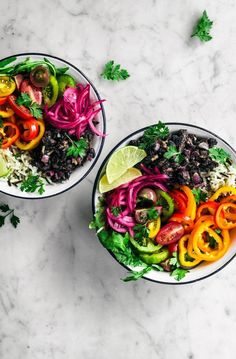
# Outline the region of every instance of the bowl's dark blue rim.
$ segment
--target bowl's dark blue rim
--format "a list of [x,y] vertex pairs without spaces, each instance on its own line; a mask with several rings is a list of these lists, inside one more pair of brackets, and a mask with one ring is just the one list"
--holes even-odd
[[[95,198],[99,179],[102,172],[108,160],[113,152],[121,145],[125,142],[131,137],[135,135],[144,131],[152,125],[148,125],[130,134],[120,141],[108,154],[102,163],[98,171],[97,175],[95,179],[92,195],[92,206],[93,214],[95,214],[96,205],[95,204]],[[148,278],[144,276],[143,279],[156,283],[168,285],[182,285],[194,283],[207,278],[217,273],[221,270],[227,265],[236,257],[236,252],[226,263],[219,268],[213,272],[205,276],[190,281],[184,282],[164,282]],[[211,135],[225,143],[234,153],[236,156],[236,152],[233,147],[224,140],[219,136],[214,133],[199,126],[178,122],[169,122],[164,124],[168,125],[166,126],[172,125],[176,125],[189,127],[194,129],[199,129]],[[118,261],[111,251],[107,250],[119,264],[125,268],[129,271],[131,271],[130,268],[123,264]]]
[[[102,151],[104,145],[105,137],[103,137],[95,158],[92,162],[91,165],[85,174],[75,183],[69,187],[57,193],[50,195],[42,197],[31,197],[19,196],[11,194],[8,193],[1,190],[0,191],[0,192],[15,198],[31,200],[44,199],[54,197],[66,192],[76,186],[88,175],[95,165]],[[0,59],[3,60],[13,57],[26,56],[30,56],[32,55],[48,57],[61,61],[75,69],[78,72],[87,80],[94,91],[99,100],[101,100],[100,96],[97,90],[93,84],[83,72],[75,66],[69,62],[61,58],[56,56],[43,53],[33,52],[29,52],[31,53],[21,53],[5,57],[6,58]],[[106,117],[104,107],[102,103],[101,102],[102,113],[103,125],[104,132],[106,135]]]

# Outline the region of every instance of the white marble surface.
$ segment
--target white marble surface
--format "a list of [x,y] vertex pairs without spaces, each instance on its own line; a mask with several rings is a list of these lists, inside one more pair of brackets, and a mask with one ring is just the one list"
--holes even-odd
[[[46,200],[32,201],[17,200],[1,195],[1,199],[16,208],[21,218],[21,224],[16,231],[7,226],[0,230],[0,359],[115,359],[168,358],[196,359],[215,358],[234,359],[236,350],[235,334],[236,330],[236,259],[217,275],[196,284],[176,287],[159,285],[142,280],[136,283],[125,284],[118,279],[125,275],[124,271],[101,246],[87,227],[91,212],[91,191],[96,172],[106,154],[118,140],[137,128],[154,122],[158,120],[188,122],[202,126],[214,131],[235,146],[236,88],[236,4],[234,0],[113,0],[37,0],[1,0],[0,25],[1,57],[22,52],[38,51],[56,55],[72,62],[84,71],[97,87],[102,97],[107,99],[106,107],[108,135],[103,152],[95,168],[82,184],[62,196]],[[189,38],[194,22],[205,8],[214,21],[213,40],[205,45]],[[112,58],[119,62],[131,72],[130,80],[115,84],[99,79],[103,63]]]

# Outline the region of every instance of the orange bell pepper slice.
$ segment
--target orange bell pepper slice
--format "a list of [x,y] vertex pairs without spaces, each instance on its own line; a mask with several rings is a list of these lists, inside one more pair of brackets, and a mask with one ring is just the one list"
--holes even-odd
[[183,268],[190,269],[194,267],[200,263],[202,261],[189,256],[187,248],[187,245],[190,238],[190,234],[186,234],[179,240],[178,245],[178,256],[180,264]]
[[235,188],[231,186],[223,186],[217,190],[210,198],[209,201],[215,201],[220,200],[218,199],[222,196],[226,196],[224,195],[229,194],[231,193],[232,195],[236,195],[236,188]]
[[207,201],[199,206],[196,213],[196,219],[199,219],[201,216],[209,214],[212,215],[214,215],[216,211],[219,206],[219,203],[212,201]]
[[193,220],[195,220],[196,214],[196,203],[195,198],[191,190],[188,186],[184,185],[180,187],[183,192],[184,192],[187,197],[187,204],[186,208],[184,212],[185,216],[189,217]]
[[10,122],[4,122],[2,127],[0,133],[2,136],[2,141],[1,148],[4,149],[8,148],[9,147],[19,138],[20,132],[17,126],[17,125],[14,124]]
[[220,229],[227,229],[227,230],[231,229],[236,228],[236,222],[235,218],[236,214],[236,204],[229,202],[227,203],[222,203],[218,208],[215,214],[215,221],[217,225]]

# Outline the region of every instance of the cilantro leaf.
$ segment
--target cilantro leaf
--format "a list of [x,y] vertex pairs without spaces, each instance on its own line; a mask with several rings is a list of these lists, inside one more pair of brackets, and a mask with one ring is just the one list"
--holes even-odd
[[42,118],[43,115],[42,110],[38,104],[34,102],[35,103],[32,103],[29,107],[29,109],[33,117],[37,119]]
[[124,282],[133,281],[135,281],[142,277],[144,277],[142,276],[152,270],[152,266],[148,266],[139,271],[131,271],[131,275],[127,276],[126,278],[122,279]]
[[181,268],[177,268],[171,272],[171,276],[172,276],[178,281],[179,281],[185,277],[186,273],[190,272],[189,271],[185,269]]
[[229,159],[231,158],[230,154],[225,151],[224,149],[215,147],[213,147],[209,149],[209,155],[212,159],[213,160],[221,164],[226,164]]
[[214,22],[210,20],[207,14],[206,10],[204,10],[204,11],[201,18],[199,19],[191,37],[197,36],[200,40],[200,41],[205,42],[210,41],[212,38],[211,34],[210,36],[210,31],[212,27],[213,23]]
[[177,150],[176,146],[172,145],[170,145],[167,149],[167,150],[164,155],[164,158],[168,159],[172,159],[170,158],[174,157],[174,161],[178,163],[181,163],[184,159],[184,157],[182,153]]
[[21,191],[29,192],[32,193],[36,191],[41,195],[45,192],[44,185],[44,181],[37,175],[33,175],[31,174],[22,182],[20,187]]
[[112,214],[116,217],[118,217],[122,210],[121,207],[114,207],[114,205],[111,209]]
[[101,75],[104,79],[115,81],[124,80],[131,76],[130,75],[127,70],[123,69],[120,68],[122,67],[118,64],[116,65],[113,60],[108,62],[107,62],[104,67],[103,71]]
[[14,228],[16,228],[20,222],[20,221],[19,217],[13,214],[10,219],[10,221]]
[[169,259],[169,263],[170,265],[175,267],[176,268],[180,267],[180,264],[178,258],[177,253],[176,251],[172,253],[172,257]]
[[217,228],[216,227],[215,231],[219,236],[222,232],[221,229]]
[[192,192],[195,198],[196,203],[198,206],[200,202],[205,202],[207,198],[207,193],[203,192],[200,188],[196,188],[192,189]]
[[138,147],[144,149],[150,149],[150,147],[154,146],[156,141],[159,139],[166,139],[169,134],[169,130],[168,128],[163,122],[159,121],[156,125],[152,126],[151,126],[145,130],[143,135],[141,139],[140,140]]
[[146,238],[147,240],[150,230],[144,225],[140,224],[136,224],[133,228],[134,232],[134,238],[138,240],[139,242],[145,244],[142,242],[144,242]]
[[78,141],[73,141],[70,137],[72,144],[67,150],[67,156],[71,156],[75,158],[79,157],[83,158],[86,154],[88,147],[88,143],[85,139],[81,137]]

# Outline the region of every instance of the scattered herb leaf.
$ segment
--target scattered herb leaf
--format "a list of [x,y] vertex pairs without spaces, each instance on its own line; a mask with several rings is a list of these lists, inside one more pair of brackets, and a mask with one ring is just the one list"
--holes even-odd
[[181,163],[184,159],[184,157],[182,153],[177,150],[176,146],[172,145],[170,145],[164,155],[164,158],[168,159],[172,159],[170,158],[174,157],[174,161],[178,163]]
[[30,111],[33,117],[37,118],[42,118],[42,110],[40,106],[35,102],[33,102],[29,95],[26,93],[21,93],[18,97],[16,101],[17,104],[21,106],[22,105],[28,108]]
[[146,149],[150,149],[150,147],[154,146],[156,141],[159,139],[166,139],[169,134],[169,130],[167,126],[163,122],[159,121],[156,125],[152,126],[151,126],[145,130],[143,135],[138,146],[139,148]]
[[191,37],[197,36],[202,42],[206,42],[211,40],[212,38],[211,34],[210,36],[210,31],[212,27],[213,23],[214,22],[210,20],[207,14],[206,10],[205,9],[201,17],[198,21],[195,28],[193,34],[192,33]]
[[185,277],[186,273],[190,272],[189,271],[185,269],[181,268],[177,268],[171,272],[171,276],[172,276],[178,281],[179,281]]
[[131,274],[125,278],[123,279],[121,279],[125,282],[131,281],[135,281],[142,277],[144,277],[142,276],[152,270],[152,266],[148,266],[139,271],[131,271]]
[[159,212],[155,209],[157,208],[153,207],[149,209],[148,208],[147,215],[149,220],[156,220],[159,216]]
[[31,174],[22,182],[20,187],[21,191],[23,191],[32,193],[36,191],[41,195],[45,192],[44,186],[45,184],[43,180],[37,175],[33,175]]
[[227,153],[224,149],[215,147],[209,149],[209,155],[212,159],[213,160],[221,164],[226,164],[227,162],[230,158],[231,157],[229,153]]
[[0,209],[2,213],[5,213],[5,215],[0,215],[0,227],[2,227],[5,223],[5,218],[9,216],[10,216],[10,221],[15,229],[20,222],[19,216],[18,218],[14,213],[14,209],[12,209],[6,204],[2,203],[1,205],[0,203]]
[[107,62],[104,67],[103,71],[101,75],[104,79],[115,81],[124,80],[131,76],[130,75],[127,70],[123,69],[120,68],[122,67],[118,64],[116,65],[113,60],[108,62]]
[[75,158],[80,157],[82,158],[85,157],[88,147],[88,143],[85,138],[81,137],[79,140],[75,141],[73,140],[69,137],[72,144],[71,145],[67,150],[67,156],[71,156]]

